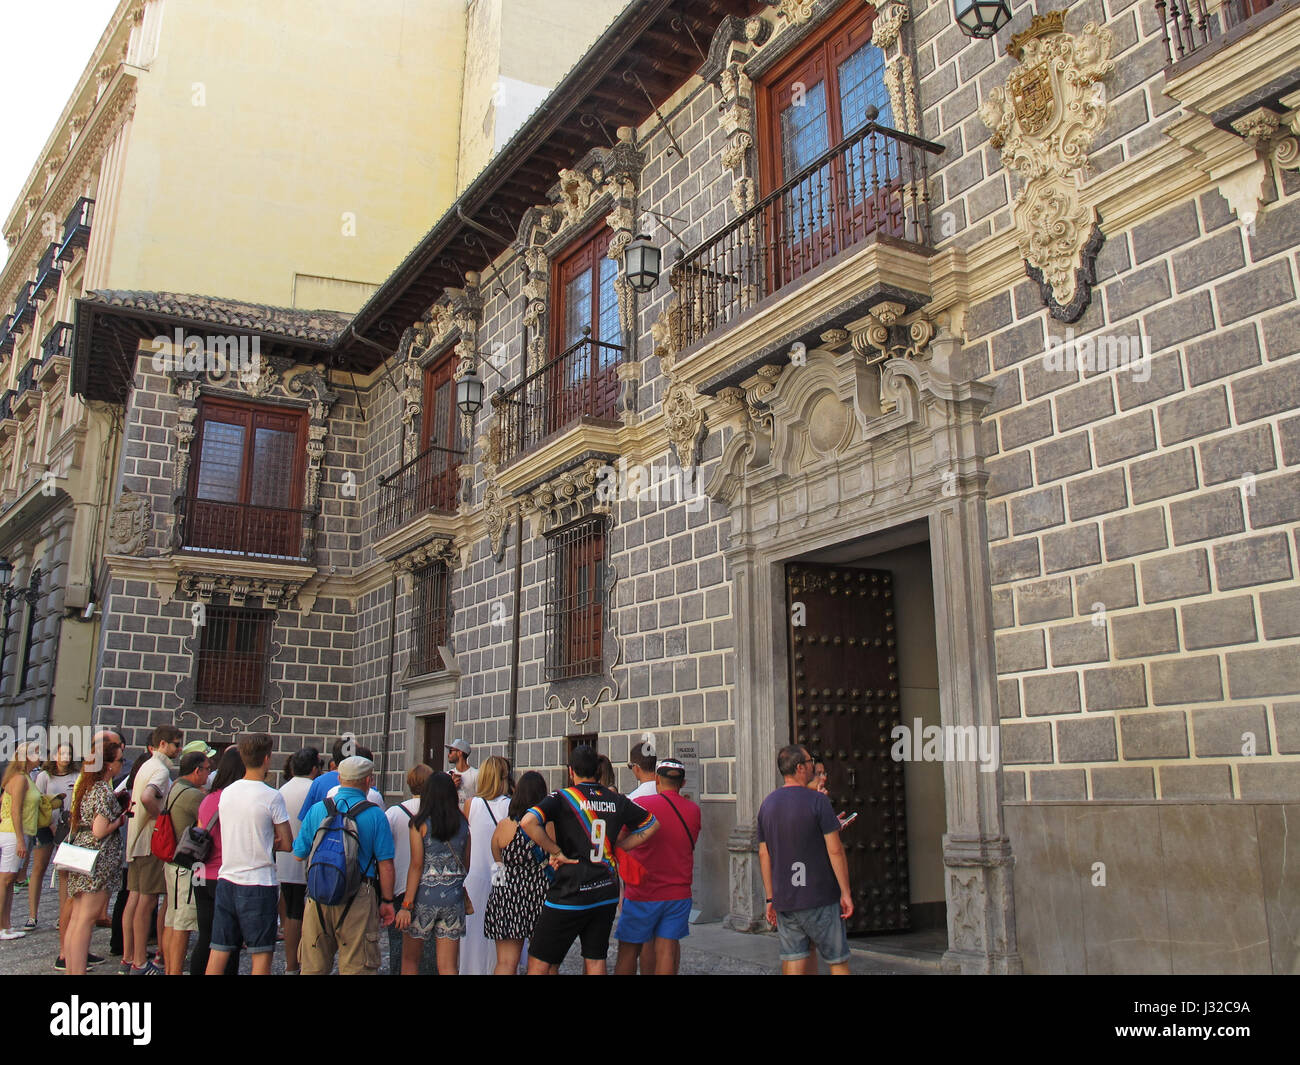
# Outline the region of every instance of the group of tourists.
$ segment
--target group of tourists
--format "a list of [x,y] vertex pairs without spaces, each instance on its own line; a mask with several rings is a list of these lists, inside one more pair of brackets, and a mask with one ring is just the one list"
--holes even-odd
[[[375,783],[373,752],[349,738],[336,741],[327,759],[308,746],[288,758],[279,790],[270,785],[273,737],[256,733],[218,753],[201,739],[185,744],[179,728],[160,726],[128,772],[121,737],[110,730],[97,734],[83,763],[67,745],[42,765],[35,745],[20,747],[4,774],[0,807],[0,941],[21,938],[36,927],[42,880],[53,856],[60,901],[57,970],[80,974],[105,960],[88,951],[95,926],[114,926],[107,909],[116,895],[123,975],[182,974],[235,975],[245,951],[255,975],[270,974],[276,944],[283,941],[286,974],[377,974],[381,929],[387,929],[390,974],[517,974],[554,974],[577,939],[587,974],[604,974],[611,935],[618,941],[616,973],[677,973],[681,940],[689,935],[694,856],[701,829],[701,808],[682,794],[685,766],[638,748],[628,763],[638,786],[627,796],[614,789],[612,765],[587,745],[570,752],[567,787],[552,792],[536,770],[515,778],[508,760],[494,754],[476,768],[464,739],[448,745],[446,771],[417,763],[406,775],[407,799],[388,808]],[[756,819],[767,919],[779,931],[783,973],[816,973],[818,952],[834,973],[848,973],[847,919],[853,911],[841,833],[848,823],[836,817],[826,793],[824,766],[796,744],[777,754],[783,785],[766,798]],[[29,919],[22,929],[11,927],[13,890],[25,863],[29,863]]]
[[[37,896],[26,928],[10,930],[10,904],[16,871],[33,846],[46,852],[31,876],[38,883],[53,854],[61,901],[57,970],[78,974],[105,960],[88,951],[95,927],[112,925],[108,906],[117,896],[123,975],[235,974],[246,952],[254,974],[269,974],[276,945],[283,941],[286,974],[374,974],[380,970],[380,930],[387,928],[390,974],[554,973],[578,939],[586,973],[605,973],[611,933],[618,938],[618,973],[675,973],[689,925],[694,851],[701,829],[700,807],[680,793],[686,775],[683,763],[639,751],[628,764],[639,784],[630,797],[614,790],[609,762],[586,745],[571,752],[567,787],[551,792],[540,772],[515,774],[501,755],[471,766],[472,747],[462,739],[448,745],[446,770],[418,763],[405,776],[410,798],[389,807],[376,789],[373,752],[349,738],[336,742],[326,760],[309,746],[288,757],[279,789],[270,786],[273,737],[256,733],[218,753],[201,739],[185,744],[179,728],[161,725],[129,771],[120,735],[101,731],[81,765],[63,748],[34,780],[36,752],[20,751],[5,774],[0,873],[0,935],[16,939],[37,926]],[[41,794],[55,797],[49,834],[40,822]]]

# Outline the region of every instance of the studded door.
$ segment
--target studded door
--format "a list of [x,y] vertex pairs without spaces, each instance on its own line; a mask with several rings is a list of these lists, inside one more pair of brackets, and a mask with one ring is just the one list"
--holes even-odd
[[786,567],[793,737],[826,763],[830,796],[836,812],[858,813],[856,821],[842,833],[855,909],[847,930],[858,933],[904,930],[910,927],[903,764],[890,759],[891,731],[900,721],[897,650],[892,580],[889,572],[793,562]]

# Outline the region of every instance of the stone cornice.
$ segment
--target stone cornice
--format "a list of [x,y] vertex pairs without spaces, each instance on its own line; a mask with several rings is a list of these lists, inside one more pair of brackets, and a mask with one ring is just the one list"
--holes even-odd
[[584,420],[499,472],[497,478],[498,487],[508,495],[515,495],[525,488],[571,466],[582,457],[593,452],[614,455],[619,454],[619,438],[620,430],[618,426],[591,422]]
[[375,540],[371,545],[376,554],[385,560],[394,560],[433,538],[455,539],[460,536],[466,521],[460,514],[426,512],[418,515],[389,535]]
[[[123,65],[97,102],[85,128],[64,160],[54,181],[44,193],[34,216],[11,251],[0,276],[0,305],[12,304],[18,285],[28,277],[50,240],[40,225],[40,218],[47,212],[51,213],[60,228],[73,203],[81,194],[89,170],[119,127],[134,112],[137,84],[136,75]],[[14,212],[25,209],[24,202],[20,201]]]

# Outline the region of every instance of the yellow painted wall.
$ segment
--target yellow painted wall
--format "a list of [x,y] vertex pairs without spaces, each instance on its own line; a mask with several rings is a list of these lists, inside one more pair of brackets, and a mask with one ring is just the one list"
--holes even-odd
[[110,287],[203,293],[286,306],[293,302],[295,274],[374,284],[382,281],[451,202],[455,189],[465,23],[464,0],[325,0],[307,5],[298,0],[169,0],[163,6],[157,57],[139,75],[138,100],[122,170],[105,277],[96,280]]
[[532,0],[473,0],[469,8],[469,37],[461,123],[459,191],[467,187],[537,106],[574,66],[626,5],[627,0],[549,0],[545,5]]

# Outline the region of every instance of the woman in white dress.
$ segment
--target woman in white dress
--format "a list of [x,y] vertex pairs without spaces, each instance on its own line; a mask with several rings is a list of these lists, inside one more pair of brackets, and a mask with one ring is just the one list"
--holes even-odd
[[476,784],[476,793],[464,806],[464,813],[469,824],[471,844],[471,855],[465,887],[473,904],[473,913],[466,916],[466,928],[460,951],[459,970],[462,975],[491,975],[496,967],[496,944],[484,935],[484,917],[492,883],[493,858],[491,851],[491,840],[497,824],[507,814],[509,807],[509,764],[504,757],[492,756],[480,767]]

